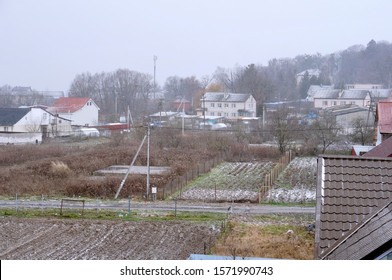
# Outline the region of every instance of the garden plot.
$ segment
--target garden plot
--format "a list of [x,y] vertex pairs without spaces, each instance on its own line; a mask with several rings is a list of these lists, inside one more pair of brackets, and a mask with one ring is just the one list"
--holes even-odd
[[219,229],[212,224],[206,223],[194,223],[177,221],[169,222],[124,222],[120,221],[76,220],[47,219],[39,218],[35,219],[7,217],[0,217],[0,259],[55,260],[68,260],[72,259],[79,260],[83,259],[94,260],[120,260],[139,259],[143,260],[160,259],[186,259],[191,254],[200,254],[204,252],[206,246],[210,248],[220,233]]
[[206,175],[201,177],[189,184],[180,196],[181,199],[211,201],[232,201],[236,202],[245,201],[257,201],[259,196],[259,190],[265,176],[273,167],[275,163],[267,161],[265,162],[254,162],[250,163],[246,162],[226,162],[219,165],[213,169]]
[[304,203],[315,202],[316,193],[317,161],[317,157],[297,157],[289,164],[279,177],[270,191],[267,197],[268,201],[273,202]]

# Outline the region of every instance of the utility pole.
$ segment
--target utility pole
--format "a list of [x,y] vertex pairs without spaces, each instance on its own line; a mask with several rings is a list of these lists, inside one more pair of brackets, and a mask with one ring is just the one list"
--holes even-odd
[[185,121],[184,119],[185,115],[184,106],[183,98],[181,102],[182,102],[182,136],[186,135],[185,134],[184,130],[185,128],[184,129],[185,125]]
[[203,129],[207,128],[206,127],[206,114],[205,99],[205,94],[207,93],[204,93],[203,98],[203,114],[204,122]]
[[157,56],[155,55],[153,56],[154,66],[154,73],[153,88],[153,95],[155,101],[156,95],[155,97],[156,93],[156,66]]
[[147,127],[148,127],[147,130],[147,175],[146,192],[146,200],[148,200],[150,185],[150,125],[148,122]]

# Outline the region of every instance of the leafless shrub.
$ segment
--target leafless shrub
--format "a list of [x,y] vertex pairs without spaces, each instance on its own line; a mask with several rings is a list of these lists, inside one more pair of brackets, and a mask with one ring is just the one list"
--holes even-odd
[[50,174],[54,177],[66,178],[67,177],[71,174],[71,171],[67,164],[63,163],[65,162],[57,161],[52,161],[51,163]]

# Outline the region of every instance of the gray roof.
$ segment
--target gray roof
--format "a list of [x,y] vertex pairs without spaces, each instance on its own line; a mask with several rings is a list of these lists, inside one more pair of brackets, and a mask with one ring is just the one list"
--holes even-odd
[[338,115],[342,115],[360,112],[369,112],[369,108],[367,107],[361,107],[357,105],[351,104],[347,104],[345,105],[341,105],[329,107],[324,109],[326,111],[331,113],[336,116]]
[[368,90],[343,90],[339,98],[342,99],[365,99],[369,92]]
[[391,89],[371,89],[370,92],[371,97],[377,100],[380,99],[386,99],[390,97],[391,95]]
[[32,108],[0,108],[0,125],[3,126],[12,126],[14,125],[28,113],[31,109]]
[[311,85],[308,90],[307,95],[311,97],[313,97],[318,91],[323,90],[333,90],[333,86],[331,85],[326,85],[328,86],[322,85]]
[[[388,225],[390,230],[392,217],[390,213],[392,196],[392,158],[380,158],[321,155],[318,160],[318,175],[317,190],[315,252],[318,259],[363,259],[383,245],[392,240],[391,233],[386,234],[384,223]],[[380,242],[372,242],[376,239]]]
[[320,89],[314,93],[314,99],[320,98],[321,99],[336,99],[340,96],[339,95],[340,90],[336,90],[331,88],[322,88]]
[[245,102],[251,95],[252,94],[236,93],[232,93],[214,92],[208,92],[204,94],[204,101],[211,102]]

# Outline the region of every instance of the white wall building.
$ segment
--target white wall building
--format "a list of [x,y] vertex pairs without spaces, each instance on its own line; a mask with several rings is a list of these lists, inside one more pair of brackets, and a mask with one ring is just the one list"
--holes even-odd
[[98,125],[98,118],[99,108],[94,101],[90,98],[72,98],[62,97],[57,99],[53,105],[49,110],[50,112],[63,118],[71,120],[71,124],[75,126],[93,126]]
[[206,92],[201,99],[202,115],[205,111],[206,116],[219,117],[224,117],[230,119],[239,119],[247,117],[256,117],[256,101],[251,94],[233,93],[211,92]]
[[0,131],[1,135],[0,139],[0,143],[18,143],[41,142],[43,138],[62,136],[67,136],[72,134],[71,122],[69,120],[56,116],[41,108],[33,108],[0,108]]

